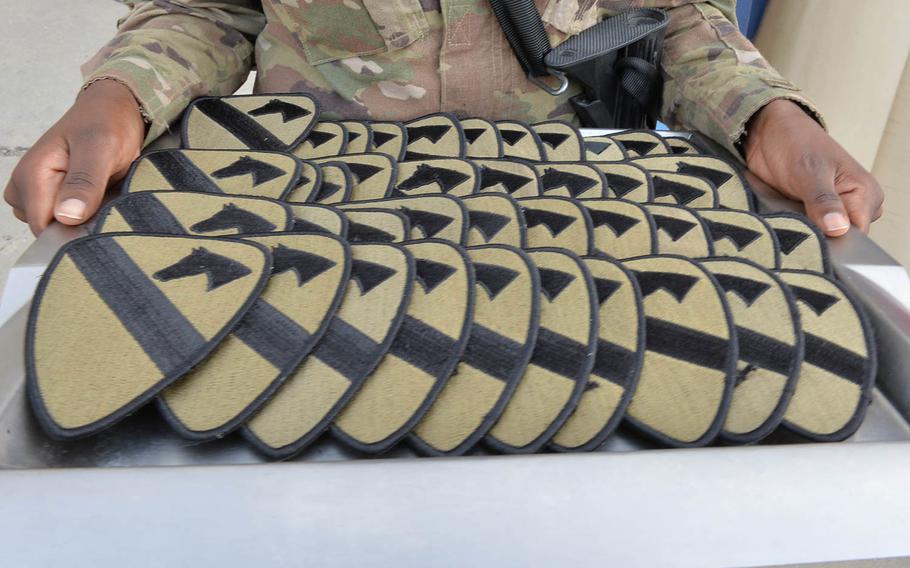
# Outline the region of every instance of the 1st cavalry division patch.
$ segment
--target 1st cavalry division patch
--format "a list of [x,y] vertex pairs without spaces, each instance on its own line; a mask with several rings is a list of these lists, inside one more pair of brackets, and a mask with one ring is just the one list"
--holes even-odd
[[720,430],[728,409],[736,372],[737,348],[734,325],[721,289],[714,278],[699,264],[679,256],[653,256],[624,261],[625,265],[634,275],[639,284],[645,313],[646,353],[637,389],[628,410],[627,417],[631,422],[661,442],[673,446],[702,446],[712,442]]
[[503,154],[503,143],[496,125],[488,120],[480,118],[470,118],[461,120],[461,125],[466,141],[466,151],[465,156],[469,158],[501,158]]
[[593,233],[592,253],[606,255],[613,258],[622,259],[652,254],[657,252],[658,240],[654,219],[643,205],[619,199],[580,200],[581,205],[585,207],[591,220]]
[[871,399],[871,390],[876,371],[876,354],[872,342],[873,337],[866,317],[842,286],[825,276],[807,271],[779,271],[780,278],[790,287],[800,312],[802,329],[805,340],[805,353],[795,391],[785,414],[784,423],[788,428],[816,441],[840,441],[853,434],[858,427]]
[[[39,283],[28,322],[26,350],[28,395],[44,430],[58,438],[72,438],[92,434],[104,429],[133,412],[204,359],[248,311],[266,283],[272,264],[268,249],[255,243],[220,239],[122,234],[88,236],[69,243],[58,252]],[[86,336],[103,348],[85,356]]]
[[185,148],[289,151],[297,147],[307,136],[314,125],[318,114],[318,104],[314,98],[303,94],[264,95],[242,95],[226,97],[205,97],[194,100],[184,114],[182,129],[182,143]]
[[502,415],[486,437],[486,441],[496,449],[508,453],[530,453],[539,450],[564,424],[574,409],[584,389],[593,366],[598,334],[597,309],[597,290],[589,272],[578,257],[559,249],[537,249],[528,252],[538,271],[540,282],[540,325],[531,359]]
[[453,115],[446,113],[437,113],[413,120],[405,124],[407,140],[404,160],[418,160],[431,158],[448,157],[461,158],[465,156],[466,146],[464,134],[459,121]]
[[756,442],[769,434],[780,424],[792,394],[803,357],[803,338],[800,330],[799,317],[792,295],[778,277],[752,263],[738,259],[710,259],[702,264],[712,273],[725,294],[735,326],[739,350],[736,378],[730,407],[721,434],[724,439],[736,443],[744,444]]
[[517,201],[506,195],[487,194],[466,197],[462,201],[468,212],[470,227],[468,234],[468,245],[503,244],[525,249],[526,241],[526,234],[524,218]]
[[238,426],[277,389],[320,339],[342,296],[350,267],[348,245],[337,237],[325,235],[282,234],[267,236],[250,236],[245,238],[269,248],[273,258],[271,279],[260,297],[234,329],[206,359],[159,397],[161,412],[179,434],[190,439],[214,439],[224,435]]
[[594,365],[576,409],[553,438],[550,447],[562,451],[586,451],[598,448],[615,429],[624,415],[636,387],[644,356],[645,333],[640,291],[633,275],[619,263],[605,259],[591,257],[582,259],[592,276],[597,294],[599,331]]
[[513,248],[501,246],[487,246],[467,250],[475,271],[475,299],[472,325],[468,341],[459,365],[424,418],[415,428],[409,440],[423,453],[435,455],[459,455],[470,449],[489,429],[499,417],[527,366],[538,330],[540,284],[536,269],[525,253]]
[[403,245],[415,256],[415,281],[412,297],[402,324],[383,359],[353,398],[336,418],[333,428],[334,435],[352,448],[369,453],[380,453],[386,451],[408,434],[421,419],[445,385],[462,355],[468,338],[473,314],[474,290],[474,271],[464,251],[445,241],[431,240]]
[[441,158],[403,162],[399,166],[398,177],[394,189],[390,192],[390,197],[405,197],[426,194],[444,194],[461,197],[472,194],[477,190],[479,182],[477,167],[471,161],[455,158]]
[[262,198],[227,196],[189,192],[164,191],[128,194],[112,201],[100,211],[95,229],[95,233],[130,232],[156,234],[215,236],[227,236],[282,231],[292,228],[292,220],[289,208],[283,203]]
[[580,205],[581,202],[566,198],[554,197],[542,197],[540,198],[526,198],[518,200],[524,216],[527,233],[527,243],[530,248],[553,247],[562,248],[579,255],[588,254],[591,250],[593,240],[591,219],[586,209]]
[[383,244],[360,244],[351,246],[352,261],[349,282],[340,306],[324,335],[313,351],[243,429],[244,435],[257,449],[274,458],[286,458],[303,450],[328,428],[339,411],[346,405],[385,356],[402,323],[414,287],[414,261],[412,255],[399,246]]
[[299,182],[302,168],[299,161],[284,153],[222,150],[182,150],[170,149],[146,153],[135,162],[123,184],[123,193],[169,190],[264,197],[278,200],[284,199]]

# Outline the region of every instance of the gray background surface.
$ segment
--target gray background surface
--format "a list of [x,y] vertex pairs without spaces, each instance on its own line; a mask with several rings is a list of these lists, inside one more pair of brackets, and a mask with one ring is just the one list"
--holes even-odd
[[[115,31],[117,18],[126,11],[126,7],[111,0],[33,0],[26,2],[5,2],[0,20],[0,76],[4,79],[0,84],[0,189],[5,188],[10,174],[22,153],[65,112],[72,102],[81,84],[80,65],[94,54]],[[3,202],[0,206],[0,289],[4,284],[11,265],[32,240],[31,232],[13,216],[9,207]]]

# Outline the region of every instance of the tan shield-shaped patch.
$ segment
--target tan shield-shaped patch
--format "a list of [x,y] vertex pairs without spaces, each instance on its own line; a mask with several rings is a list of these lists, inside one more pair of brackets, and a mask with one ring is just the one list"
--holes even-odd
[[461,158],[465,156],[466,147],[465,138],[458,120],[454,115],[447,113],[436,113],[419,118],[406,123],[405,127],[407,135],[405,160],[418,160],[447,157]]
[[372,147],[372,132],[368,123],[351,120],[346,120],[339,123],[347,130],[348,136],[347,153],[356,154],[370,152]]
[[656,439],[670,446],[703,446],[714,440],[722,425],[728,409],[736,372],[737,348],[733,323],[721,289],[705,269],[695,262],[681,257],[660,255],[624,261],[625,266],[635,274],[643,298],[646,332],[646,352],[639,383],[627,412],[627,419]]
[[289,207],[283,203],[262,198],[220,195],[189,192],[165,191],[161,192],[144,192],[125,195],[108,203],[99,214],[95,233],[129,232],[157,234],[215,236],[228,236],[289,230],[292,221]]
[[643,168],[631,163],[618,163],[590,162],[591,165],[597,168],[604,174],[607,184],[607,190],[606,197],[627,199],[631,201],[642,203],[653,201],[654,196],[653,185],[650,174]]
[[670,147],[666,143],[663,138],[652,131],[644,130],[630,130],[611,135],[612,139],[621,144],[630,158],[667,154],[671,153]]
[[352,259],[350,281],[340,306],[323,337],[311,353],[275,394],[243,428],[244,436],[258,449],[273,458],[285,458],[300,452],[322,434],[384,357],[401,324],[412,293],[414,270],[413,256],[401,247],[384,244],[357,244],[350,247]]
[[362,153],[316,159],[317,164],[329,162],[346,164],[352,175],[352,190],[348,200],[353,201],[359,201],[386,197],[394,186],[394,182],[397,177],[397,163],[385,154],[377,153]]
[[597,168],[591,165],[582,163],[536,163],[534,166],[539,176],[543,195],[584,199],[591,199],[608,197],[607,184],[604,174]]
[[773,269],[779,267],[779,253],[778,244],[770,226],[761,216],[747,212],[724,209],[706,209],[698,211],[708,229],[709,235],[713,242],[715,256],[738,257],[753,261],[763,267]]
[[693,143],[686,139],[677,137],[665,137],[664,141],[669,147],[672,154],[703,154]]
[[533,161],[543,161],[545,154],[542,141],[536,133],[528,124],[517,121],[497,121],[496,125],[503,141],[503,156],[507,158],[514,158]]
[[654,190],[654,202],[674,204],[698,209],[719,207],[719,200],[716,189],[709,181],[696,176],[664,172],[659,172],[652,175]]
[[613,258],[624,259],[657,253],[657,236],[654,220],[643,205],[629,201],[618,199],[581,200],[580,202],[587,210],[592,222],[593,236],[593,252],[605,254]]
[[376,121],[368,123],[373,133],[371,151],[385,154],[397,161],[404,159],[407,146],[407,131],[403,123],[399,122],[381,122]]
[[540,324],[531,359],[502,415],[486,437],[486,441],[497,450],[509,453],[529,453],[539,450],[562,426],[575,408],[586,384],[594,362],[598,332],[597,292],[590,274],[578,256],[556,249],[538,249],[527,251],[538,270],[540,281]]
[[594,365],[580,400],[574,412],[553,438],[551,448],[563,451],[587,451],[598,448],[615,429],[621,420],[636,388],[645,352],[645,338],[644,317],[640,293],[636,280],[620,263],[606,259],[589,257],[582,259],[593,277],[599,308],[599,333]]
[[795,295],[800,314],[805,344],[805,353],[794,393],[784,417],[784,425],[810,439],[818,441],[840,441],[852,435],[859,426],[870,401],[877,368],[876,351],[869,323],[860,306],[844,287],[832,279],[814,272],[783,270],[777,273]]
[[461,126],[464,133],[466,144],[466,150],[465,157],[470,158],[501,158],[503,154],[503,144],[498,129],[494,123],[482,118],[461,119]]
[[375,208],[399,211],[407,217],[411,228],[411,239],[416,240],[433,238],[444,240],[457,244],[466,244],[469,224],[467,210],[462,200],[448,195],[425,195],[416,197],[347,203],[340,206],[345,211],[354,209]]
[[274,393],[322,337],[339,304],[348,281],[350,254],[346,243],[335,236],[308,234],[282,234],[244,238],[268,247],[272,255],[271,277],[261,295],[228,336],[197,366],[159,396],[159,406],[164,417],[180,435],[193,440],[209,440],[222,437],[240,425]]
[[194,100],[183,115],[182,132],[182,144],[185,148],[289,151],[297,146],[311,131],[319,113],[317,101],[307,94],[262,94],[221,97],[204,97]]
[[657,233],[658,254],[677,254],[692,258],[708,257],[713,255],[713,242],[703,221],[693,210],[678,206],[661,204],[643,204],[654,220]]
[[587,161],[606,162],[614,162],[627,160],[628,156],[622,145],[613,140],[611,136],[593,136],[584,138],[585,150],[585,158]]
[[781,422],[795,386],[803,356],[803,339],[800,329],[799,316],[792,294],[776,275],[753,263],[739,259],[708,259],[702,265],[711,272],[725,293],[737,331],[737,339],[739,349],[736,378],[730,408],[720,435],[732,443],[746,444],[756,442],[770,434]]
[[372,209],[348,210],[344,213],[348,220],[348,230],[347,239],[351,242],[396,243],[410,240],[410,224],[407,216],[399,211],[384,209]]
[[322,184],[322,171],[320,166],[311,161],[297,159],[301,166],[300,175],[298,180],[285,197],[285,201],[299,203],[315,201],[314,196]]
[[[119,234],[91,236],[68,243],[57,253],[40,281],[31,310],[27,333],[26,354],[29,399],[45,431],[59,438],[72,438],[96,433],[127,416],[198,364],[227,334],[252,305],[266,283],[272,263],[267,249],[260,245],[224,239]],[[86,337],[99,347],[87,356],[85,351]]]
[[578,201],[557,197],[541,197],[539,198],[526,198],[518,200],[525,220],[528,247],[532,248],[551,247],[562,248],[579,255],[592,253],[593,235],[591,219],[586,210]]
[[332,432],[345,443],[360,451],[378,453],[388,450],[406,435],[419,422],[445,385],[464,351],[471,325],[474,299],[474,278],[473,269],[465,252],[460,247],[436,239],[404,245],[415,257],[415,282],[412,297],[402,324],[386,355],[353,398],[335,420]]
[[122,193],[168,190],[202,192],[206,193],[255,196],[276,199],[284,199],[300,180],[301,164],[290,155],[277,152],[264,152],[217,150],[186,150],[168,149],[147,153],[135,161],[122,187]]
[[754,210],[752,194],[744,179],[735,165],[720,158],[712,156],[690,155],[669,155],[637,159],[632,162],[652,172],[665,172],[685,174],[703,178],[712,183],[717,190],[718,198],[718,205],[725,208],[748,211]]
[[454,196],[465,196],[476,192],[480,180],[477,166],[470,161],[456,158],[440,158],[438,159],[416,160],[400,163],[398,167],[398,173],[394,188],[390,193],[390,197],[406,197],[425,194],[437,194],[441,193]]
[[479,167],[480,182],[478,192],[483,193],[506,193],[516,198],[541,196],[541,190],[540,181],[535,169],[529,164],[515,160],[486,160],[481,159],[472,161]]
[[410,435],[410,440],[422,453],[434,455],[459,455],[471,449],[486,433],[498,419],[527,366],[535,343],[539,322],[540,285],[536,269],[526,254],[515,248],[496,245],[474,248],[467,250],[475,270],[475,300],[472,325],[467,345],[455,372],[425,416]]
[[827,241],[818,229],[804,216],[790,213],[780,213],[762,216],[770,226],[778,242],[780,250],[779,261],[779,268],[785,269],[806,270],[831,274],[831,269],[828,256]]
[[322,181],[320,185],[312,194],[312,201],[322,204],[335,204],[349,201],[353,190],[354,182],[353,174],[347,164],[343,162],[333,161],[327,161],[320,164],[320,168],[322,173]]
[[293,223],[290,230],[296,232],[305,232],[326,233],[346,238],[348,234],[348,222],[344,214],[334,207],[316,204],[289,204],[293,218]]
[[472,246],[491,244],[500,244],[523,248],[526,243],[526,232],[523,215],[517,201],[506,195],[490,194],[486,195],[477,195],[464,198],[463,202],[468,211],[470,226],[467,243]]
[[544,154],[544,159],[551,162],[576,162],[585,160],[585,149],[580,132],[570,123],[563,121],[547,121],[534,124],[531,128],[536,133],[543,144]]
[[293,150],[294,155],[302,159],[310,159],[345,154],[347,150],[347,142],[348,134],[346,129],[341,123],[328,121],[321,121],[314,126],[304,141]]

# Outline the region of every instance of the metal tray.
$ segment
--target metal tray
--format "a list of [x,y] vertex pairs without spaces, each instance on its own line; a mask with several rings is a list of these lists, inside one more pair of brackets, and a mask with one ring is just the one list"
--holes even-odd
[[[67,556],[94,566],[120,562],[128,553],[132,564],[179,565],[194,563],[238,565],[267,560],[296,566],[307,558],[325,566],[355,563],[460,565],[471,564],[527,565],[570,561],[577,564],[735,566],[910,555],[910,365],[910,279],[904,269],[858,230],[829,242],[835,272],[866,305],[878,339],[880,376],[862,428],[846,443],[813,445],[781,432],[759,446],[660,451],[633,432],[622,430],[599,452],[585,455],[486,456],[417,460],[405,445],[380,458],[365,459],[326,438],[290,463],[239,467],[264,460],[235,434],[213,443],[197,444],[177,438],[149,407],[97,437],[71,442],[51,441],[31,417],[25,398],[22,346],[30,296],[39,276],[59,246],[85,231],[55,224],[28,249],[13,269],[0,303],[0,548],[10,566],[54,564],[64,548],[32,546],[44,535],[65,539]],[[748,173],[765,212],[796,208]],[[203,527],[222,536],[218,541],[199,541],[189,535]],[[692,141],[716,153],[723,151],[698,136]]]

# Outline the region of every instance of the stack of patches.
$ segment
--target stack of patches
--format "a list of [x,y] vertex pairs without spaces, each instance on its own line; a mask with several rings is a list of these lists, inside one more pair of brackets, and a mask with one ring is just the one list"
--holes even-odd
[[463,454],[480,444],[504,453],[596,449],[623,420],[668,446],[702,446],[714,442],[754,444],[782,425],[813,440],[843,440],[857,429],[869,401],[875,370],[875,352],[866,318],[850,294],[831,277],[823,238],[800,215],[756,215],[749,190],[735,167],[680,140],[637,131],[586,139],[562,121],[528,124],[435,114],[409,122],[317,122],[317,104],[307,95],[201,98],[185,113],[182,149],[147,153],[136,162],[120,196],[100,213],[94,234],[62,248],[44,275],[33,304],[27,343],[29,393],[35,412],[48,432],[63,439],[97,433],[154,399],[170,426],[190,440],[212,440],[237,430],[267,456],[292,457],[327,432],[353,449],[378,454],[404,441],[427,455]]

